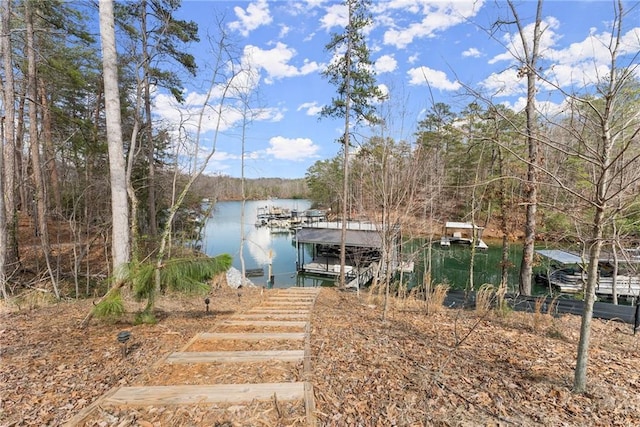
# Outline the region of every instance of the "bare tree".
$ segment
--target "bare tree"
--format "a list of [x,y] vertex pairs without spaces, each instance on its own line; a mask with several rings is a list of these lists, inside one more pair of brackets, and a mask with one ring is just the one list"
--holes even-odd
[[542,0],[538,0],[532,37],[526,33],[522,22],[517,12],[516,6],[512,0],[508,0],[508,4],[511,10],[514,19],[513,23],[517,26],[523,50],[521,60],[522,66],[517,73],[521,77],[526,77],[527,82],[526,126],[525,131],[528,149],[527,164],[527,175],[524,189],[525,219],[523,253],[520,267],[519,284],[519,292],[524,295],[530,295],[532,290],[532,279],[533,261],[536,230],[536,216],[538,201],[538,180],[539,144],[537,134],[537,120],[535,94],[536,96],[537,65],[542,34]]
[[3,58],[3,64],[5,81],[2,87],[4,110],[0,115],[0,141],[2,145],[2,152],[0,152],[0,200],[0,290],[4,299],[8,298],[6,284],[7,266],[14,257],[10,257],[11,240],[9,238],[12,227],[15,207],[13,202],[14,198],[13,186],[14,162],[14,133],[15,111],[14,89],[10,31],[11,0],[3,0],[0,4],[0,54]]
[[[607,44],[599,38],[593,38],[594,48],[609,55],[609,63],[605,75],[598,68],[595,81],[586,81],[584,87],[570,92],[566,91],[555,81],[552,70],[544,76],[545,81],[565,96],[565,111],[555,123],[548,117],[550,127],[560,128],[568,136],[559,140],[547,139],[544,144],[573,160],[581,178],[579,183],[539,166],[557,185],[587,208],[580,210],[593,216],[584,222],[588,231],[583,231],[582,224],[576,216],[577,238],[585,242],[584,248],[586,260],[586,283],[584,289],[584,302],[574,379],[574,392],[586,392],[588,356],[593,308],[599,276],[599,264],[602,248],[606,243],[615,241],[617,233],[609,224],[629,213],[637,201],[638,180],[640,176],[640,150],[638,146],[640,135],[640,117],[637,74],[639,53],[637,43],[630,48],[622,32],[624,13],[622,2],[618,1],[615,6],[611,35]],[[620,66],[620,55],[626,55],[627,66]]]
[[4,188],[2,193],[4,197],[7,240],[5,267],[12,267],[18,260],[18,252],[17,229],[18,225],[16,211],[16,197],[15,193],[16,183],[15,179],[16,173],[16,122],[15,89],[11,35],[10,26],[12,11],[12,0],[2,0],[2,9],[0,15],[1,24],[0,37],[1,42],[0,53],[2,52],[4,73],[3,96],[4,105],[3,124],[2,153],[4,160]]
[[33,181],[35,194],[37,234],[40,238],[42,252],[44,256],[48,272],[56,298],[60,297],[56,276],[52,269],[50,254],[50,246],[48,226],[48,214],[46,194],[40,148],[40,141],[38,125],[38,85],[34,22],[35,4],[31,2],[26,2],[25,6],[27,59],[28,65],[28,100],[29,122],[29,143],[31,155]]
[[599,273],[599,259],[605,236],[605,226],[615,215],[623,200],[627,203],[635,200],[635,183],[639,177],[636,172],[630,181],[618,182],[617,177],[624,172],[634,168],[637,172],[640,162],[640,151],[635,149],[640,133],[640,110],[636,109],[627,115],[623,114],[629,101],[629,92],[624,89],[633,81],[637,66],[638,53],[630,61],[631,67],[619,68],[618,59],[624,46],[622,35],[622,27],[624,14],[622,1],[616,3],[616,14],[610,43],[607,47],[610,55],[609,72],[598,83],[598,99],[588,96],[571,95],[570,99],[577,124],[581,123],[580,132],[573,133],[578,139],[582,148],[579,153],[574,153],[588,162],[593,172],[591,183],[592,194],[587,197],[594,211],[588,241],[588,264],[584,306],[577,352],[577,360],[574,379],[574,392],[586,392],[588,355],[595,294]]

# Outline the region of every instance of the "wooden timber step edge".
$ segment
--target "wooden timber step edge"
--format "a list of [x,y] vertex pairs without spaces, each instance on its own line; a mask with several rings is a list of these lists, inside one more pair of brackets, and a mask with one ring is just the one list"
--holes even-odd
[[278,314],[302,314],[309,315],[311,311],[307,310],[292,309],[278,308],[259,308],[259,307],[240,314],[263,314],[267,313]]
[[224,363],[244,363],[266,361],[298,362],[303,361],[304,355],[304,350],[264,350],[260,351],[230,351],[208,352],[174,352],[170,354],[165,363],[174,364],[207,363],[215,362]]
[[264,320],[271,319],[276,319],[280,320],[293,319],[299,320],[308,318],[308,314],[302,313],[277,313],[264,312],[260,313],[247,313],[235,315],[229,320],[241,320],[260,319]]
[[164,405],[178,405],[212,403],[231,403],[250,402],[256,400],[269,400],[276,396],[278,400],[304,400],[305,386],[304,382],[288,382],[286,383],[231,384],[203,385],[144,386],[122,387],[102,401],[102,405],[125,406]]
[[255,333],[249,332],[231,332],[227,333],[223,332],[208,332],[206,333],[201,333],[197,335],[197,339],[210,340],[245,340],[249,341],[270,340],[305,340],[305,332],[259,332]]
[[280,302],[266,301],[258,307],[273,308],[287,308],[303,310],[309,310],[313,307],[313,303],[304,303]]
[[220,323],[220,325],[227,326],[272,326],[276,327],[280,326],[285,327],[295,327],[302,328],[306,327],[307,323],[306,321],[292,320],[275,320],[271,321],[267,320],[225,320]]

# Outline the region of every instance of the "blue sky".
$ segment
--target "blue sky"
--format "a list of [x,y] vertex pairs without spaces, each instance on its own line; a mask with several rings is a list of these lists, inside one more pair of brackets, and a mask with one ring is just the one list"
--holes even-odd
[[[245,129],[245,177],[301,178],[314,162],[333,157],[340,151],[336,140],[343,131],[343,121],[336,119],[319,119],[318,112],[335,95],[335,88],[319,74],[331,60],[331,53],[324,50],[333,33],[341,32],[345,22],[345,9],[340,2],[320,0],[296,1],[184,1],[178,17],[198,22],[202,42],[190,47],[201,70],[197,79],[189,79],[185,88],[186,104],[178,107],[161,90],[155,96],[155,112],[158,118],[174,125],[189,114],[202,108],[210,78],[212,58],[206,34],[218,32],[216,20],[224,15],[224,25],[242,59],[254,71],[251,88],[256,100],[250,104],[253,117]],[[380,86],[390,96],[380,108],[387,118],[386,136],[412,142],[417,123],[434,102],[445,102],[458,112],[474,100],[468,96],[470,88],[516,110],[522,110],[525,100],[525,79],[517,79],[514,53],[521,49],[514,26],[491,34],[486,30],[499,18],[508,18],[509,12],[506,2],[391,0],[372,2],[371,9],[374,25],[368,30],[368,44]],[[542,49],[545,76],[562,88],[583,87],[607,70],[610,60],[607,51],[614,11],[614,1],[547,1],[543,6],[545,32]],[[223,114],[223,124],[215,141],[215,151],[206,168],[206,173],[240,177],[242,113],[226,110]],[[640,59],[632,57],[640,51],[640,3],[625,2],[626,16],[622,33],[624,44],[621,64],[637,63]],[[214,141],[215,113],[208,112],[203,118],[200,148],[200,159],[209,154]],[[538,94],[539,105],[548,111],[560,108],[557,92],[552,85],[542,85]],[[517,2],[519,16],[529,35],[535,16],[536,1]],[[359,129],[358,134],[369,135],[370,129]],[[210,103],[216,103],[215,93]]]

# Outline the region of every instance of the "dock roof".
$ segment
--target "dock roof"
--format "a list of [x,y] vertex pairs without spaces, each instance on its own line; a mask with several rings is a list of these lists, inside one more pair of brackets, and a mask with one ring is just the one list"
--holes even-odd
[[[325,228],[302,228],[296,233],[296,238],[299,243],[321,244],[332,245],[339,245],[341,241],[341,229]],[[378,232],[370,230],[354,230],[348,229],[346,235],[346,246],[357,247],[382,248],[382,239]]]
[[[464,229],[473,229],[474,227],[475,226],[471,223],[463,222],[446,222],[445,224],[445,228]],[[475,228],[478,229],[483,229],[483,227],[479,226],[476,225]]]
[[584,259],[574,254],[562,250],[552,249],[549,250],[536,250],[535,252],[541,255],[561,264],[567,265],[572,264],[582,264]]
[[[575,264],[584,264],[588,263],[588,258],[583,258],[573,253],[567,251],[556,249],[552,249],[544,250],[540,249],[535,251],[535,252],[560,264],[566,265]],[[618,255],[619,259],[619,263],[623,263],[636,264],[640,263],[640,257],[636,256],[633,256],[633,250],[631,257],[623,252]],[[609,262],[614,262],[613,254],[603,251],[598,261],[602,263]]]

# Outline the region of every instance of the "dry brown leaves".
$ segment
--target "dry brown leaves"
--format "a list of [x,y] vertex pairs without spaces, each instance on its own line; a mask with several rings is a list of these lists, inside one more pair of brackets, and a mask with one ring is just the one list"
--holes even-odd
[[[367,297],[323,288],[312,315],[312,377],[319,423],[324,426],[519,425],[579,426],[640,425],[640,336],[633,337],[629,325],[594,320],[589,363],[589,393],[580,396],[571,392],[580,318],[569,315],[556,319],[549,316],[512,313],[505,317],[454,310],[426,311],[418,302],[394,300],[386,321],[382,321],[381,303]],[[184,366],[154,365],[170,352],[182,350],[195,333],[216,330],[223,321],[260,303],[265,297],[257,290],[243,290],[239,299],[236,291],[220,289],[212,296],[211,313],[205,314],[202,299],[168,298],[160,302],[161,322],[154,326],[135,326],[94,321],[87,331],[77,326],[92,304],[87,301],[61,303],[28,311],[4,312],[0,318],[0,425],[60,425],[115,386],[220,382],[265,381],[302,381],[300,364],[200,365]],[[194,426],[252,426],[305,425],[303,402],[279,402],[275,400],[234,405],[206,405],[186,407],[98,408],[85,425],[114,426]],[[217,342],[211,341],[189,350],[209,351],[262,349],[261,343]],[[123,359],[115,336],[123,329],[133,332],[129,355]],[[277,348],[291,348],[283,341]]]
[[[29,310],[16,311],[14,307],[4,307],[0,319],[0,426],[25,425],[60,425],[113,387],[132,385],[149,376],[149,368],[168,353],[181,350],[196,333],[212,329],[222,321],[259,303],[263,297],[258,289],[243,289],[239,298],[238,292],[229,288],[221,288],[212,290],[210,312],[206,314],[203,299],[171,295],[161,299],[157,304],[159,324],[134,326],[124,322],[114,324],[94,320],[88,328],[83,330],[78,326],[92,306],[92,301],[69,301]],[[132,334],[127,357],[123,359],[121,349],[116,337],[121,330],[129,330]]]
[[490,314],[483,317],[469,311],[444,310],[428,315],[418,303],[409,306],[404,302],[395,302],[386,321],[382,322],[382,309],[377,305],[372,305],[367,297],[325,290],[317,301],[312,321],[313,382],[316,393],[316,404],[322,425],[410,426],[431,425],[521,425],[621,426],[640,425],[640,357],[638,353],[640,337],[633,337],[629,325],[594,320],[589,365],[589,394],[578,395],[571,392],[580,320],[576,315],[555,319],[549,316],[514,313],[502,318]]

